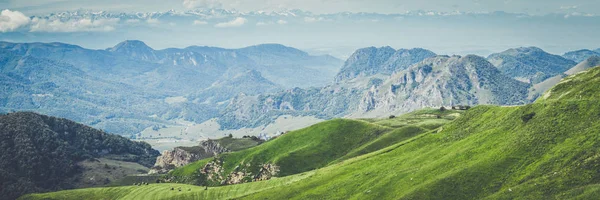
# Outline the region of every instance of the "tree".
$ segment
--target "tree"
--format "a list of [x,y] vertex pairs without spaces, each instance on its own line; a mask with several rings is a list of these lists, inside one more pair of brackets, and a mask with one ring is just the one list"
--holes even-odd
[[233,138],[233,135],[231,134],[230,133],[228,137],[230,138]]
[[393,119],[397,116],[394,115],[391,115],[390,114],[389,119]]
[[440,110],[442,112],[446,111],[446,109],[444,106],[440,107],[439,111]]

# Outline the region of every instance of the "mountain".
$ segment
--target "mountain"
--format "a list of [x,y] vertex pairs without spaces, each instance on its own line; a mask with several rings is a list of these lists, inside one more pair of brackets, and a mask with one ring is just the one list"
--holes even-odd
[[119,54],[128,56],[128,57],[140,60],[149,61],[155,61],[159,60],[159,59],[152,48],[146,45],[144,42],[136,40],[128,40],[123,42],[122,42],[113,47],[114,48],[106,49],[110,52],[113,52]]
[[483,104],[506,105],[515,105],[527,103],[528,85],[505,76],[484,58],[474,55],[462,56],[439,56],[427,59],[403,71],[397,73],[377,87],[373,87],[363,95],[357,116],[385,116],[390,113],[401,113],[425,107],[434,107],[458,105],[476,105]]
[[359,76],[369,76],[377,74],[391,75],[392,73],[403,70],[414,64],[419,62],[427,58],[435,56],[436,54],[428,50],[418,48],[412,49],[403,49],[395,50],[389,46],[378,48],[373,47],[360,49],[351,55],[335,78],[337,82],[358,77]]
[[[74,45],[59,43],[18,43],[0,42],[0,82],[5,83],[0,91],[0,111],[10,111],[29,110],[72,119],[114,133],[129,135],[136,134],[149,127],[176,126],[178,118],[197,124],[218,116],[221,110],[225,108],[230,99],[242,93],[253,95],[276,91],[293,86],[320,86],[332,81],[336,71],[342,62],[329,56],[313,56],[294,48],[273,44],[237,49],[193,46],[181,49],[174,48],[155,50],[141,41],[127,40],[105,50],[93,50]],[[291,82],[280,82],[285,79]]]
[[[455,111],[427,110],[417,115],[388,119],[373,119],[373,123],[353,122],[338,119],[319,124],[301,131],[290,132],[264,144],[241,152],[223,155],[223,157],[196,163],[180,168],[181,175],[193,171],[185,169],[203,169],[199,176],[189,176],[190,180],[204,180],[209,177],[220,178],[218,169],[230,174],[226,180],[237,177],[243,178],[234,180],[250,181],[245,175],[248,170],[245,166],[259,166],[257,170],[261,172],[282,172],[289,166],[294,166],[286,170],[298,170],[295,174],[266,180],[261,179],[265,173],[257,174],[260,181],[236,185],[207,187],[192,185],[168,183],[137,187],[96,188],[27,195],[20,199],[67,199],[96,198],[125,199],[132,198],[147,199],[151,198],[206,199],[449,199],[597,199],[600,188],[600,173],[597,169],[600,162],[599,149],[600,100],[600,68],[592,69],[567,77],[532,104],[520,106],[502,106],[480,105],[459,114],[457,118],[424,131],[406,132],[397,135],[394,140],[379,138],[366,143],[374,148],[349,159],[334,160],[322,167],[319,163],[329,160],[330,156],[345,152],[351,142],[355,144],[360,139],[371,137],[376,125],[386,129],[396,125],[401,127],[407,122],[423,126],[434,123],[438,117],[456,116]],[[312,147],[311,141],[317,142],[328,141],[326,146]],[[266,161],[270,164],[260,166],[248,161]],[[276,151],[267,151],[267,146],[278,147]],[[366,128],[356,127],[357,123],[363,123]],[[296,147],[296,142],[310,145]],[[339,136],[330,140],[321,140],[333,136]],[[344,134],[336,134],[337,130],[344,131]],[[281,165],[287,162],[296,165]],[[353,150],[366,149],[362,146]],[[261,153],[252,155],[253,150]],[[347,134],[351,139],[341,136]],[[179,187],[182,191],[172,190]],[[279,143],[285,141],[285,145]]]
[[550,77],[558,75],[566,71],[576,65],[577,63],[557,55],[550,54],[536,47],[522,47],[520,48],[510,49],[503,52],[490,55],[487,59],[502,72],[510,77],[529,83],[533,83],[533,84],[541,82]]
[[278,44],[261,44],[235,50],[241,54],[247,56],[259,66],[258,70],[267,78],[278,84],[288,88],[293,87],[309,87],[314,86],[316,87],[323,86],[332,82],[331,77],[335,76],[342,64],[342,60],[329,56],[313,56],[303,51]]
[[579,63],[579,64],[565,72],[565,74],[570,75],[572,75],[589,69],[598,66],[600,66],[600,55],[596,56],[591,56],[583,61]]
[[533,85],[530,91],[530,98],[535,99],[543,95],[547,91],[559,83],[564,78],[569,75],[573,75],[589,69],[600,65],[600,56],[591,56],[585,60],[575,66],[562,74],[549,78],[539,83]]
[[593,51],[586,49],[582,49],[584,50],[580,50],[568,52],[563,55],[563,57],[576,62],[578,63],[582,62],[592,56],[600,56],[600,52]]
[[[95,162],[110,160],[110,164],[117,163],[130,166],[134,165],[151,167],[159,153],[151,148],[148,144],[140,142],[134,142],[120,136],[108,134],[104,132],[69,120],[42,115],[34,113],[24,112],[0,115],[0,153],[0,168],[1,182],[0,195],[4,198],[13,199],[25,193],[53,191],[78,187],[87,183],[88,179],[95,177],[87,177],[86,173],[92,170]],[[99,176],[98,181],[109,180],[105,184],[110,182],[109,176],[103,177]],[[117,174],[120,169],[111,171]]]
[[[359,77],[330,85],[322,88],[304,89],[294,89],[276,93],[251,96],[247,95],[238,96],[232,100],[218,120],[222,127],[229,129],[235,129],[243,127],[255,127],[272,122],[279,116],[285,115],[300,116],[315,116],[322,119],[329,119],[339,117],[361,118],[366,117],[380,117],[409,112],[425,107],[434,107],[458,105],[472,105],[487,104],[510,105],[524,104],[533,100],[527,96],[529,85],[515,80],[504,75],[490,63],[481,57],[471,55],[466,57],[454,56],[438,56],[427,59],[389,76],[379,74],[366,77]],[[389,48],[386,52],[391,53],[393,49]]]

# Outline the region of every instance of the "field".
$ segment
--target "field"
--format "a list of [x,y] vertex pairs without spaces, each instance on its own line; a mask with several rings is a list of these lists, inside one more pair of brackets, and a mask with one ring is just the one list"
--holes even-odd
[[[513,107],[477,106],[457,117],[452,113],[444,114],[434,110],[420,111],[392,119],[366,120],[332,120],[296,132],[292,132],[277,139],[241,152],[229,154],[231,162],[253,159],[273,160],[288,168],[282,174],[287,176],[266,181],[207,188],[184,185],[162,184],[147,186],[84,189],[26,196],[21,199],[133,199],[145,197],[149,199],[599,199],[600,192],[600,69],[596,69],[567,78],[533,104]],[[189,193],[173,193],[168,189],[175,187],[190,187]],[[322,152],[338,150],[343,153],[327,154]],[[354,141],[345,140],[346,134],[351,134]],[[455,119],[439,128],[438,123]],[[296,139],[305,139],[310,142],[303,143]],[[337,129],[345,134],[336,134]]]

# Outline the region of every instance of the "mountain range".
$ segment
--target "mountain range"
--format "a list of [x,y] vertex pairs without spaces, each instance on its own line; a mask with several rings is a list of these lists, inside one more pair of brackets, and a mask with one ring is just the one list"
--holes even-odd
[[183,119],[199,123],[219,115],[218,108],[226,105],[229,99],[241,93],[253,95],[276,91],[284,88],[318,86],[325,85],[341,65],[341,61],[330,56],[313,56],[299,50],[275,44],[259,45],[241,49],[228,49],[195,46],[182,49],[174,49],[154,50],[141,41],[126,41],[106,50],[92,50],[73,45],[58,43],[0,43],[1,82],[5,83],[3,87],[0,107],[5,111],[20,110],[34,110],[79,121],[114,133],[125,134],[133,134],[153,125],[172,125],[171,119]]
[[[0,107],[4,112],[30,110],[74,120],[114,133],[133,136],[150,127],[172,127],[203,123],[214,118],[221,131],[265,127],[283,116],[295,117],[310,116],[319,119],[329,119],[339,117],[381,117],[401,114],[425,107],[490,104],[505,105],[516,105],[532,102],[566,75],[591,67],[595,61],[593,56],[577,67],[576,62],[534,47],[527,47],[512,49],[485,58],[473,55],[461,56],[439,56],[429,50],[418,48],[397,50],[390,47],[371,47],[359,49],[344,63],[330,56],[314,56],[300,50],[276,44],[265,44],[236,49],[200,46],[154,50],[141,41],[129,40],[104,50],[93,50],[60,43],[0,43],[0,62],[2,69],[0,76],[3,87]],[[275,133],[251,132],[271,135]]]
[[[19,198],[29,200],[46,199],[285,199],[522,199],[596,199],[600,194],[599,180],[600,174],[597,168],[600,164],[598,132],[600,86],[600,68],[596,67],[566,77],[531,104],[512,106],[481,105],[470,108],[428,108],[397,116],[383,118],[347,119],[329,120],[300,130],[288,132],[262,144],[244,150],[224,153],[211,158],[202,159],[175,169],[157,179],[160,184],[127,185],[118,187],[91,188],[25,195]],[[430,59],[459,64],[485,59],[468,56],[444,56]],[[487,75],[475,72],[471,76],[482,79]]]

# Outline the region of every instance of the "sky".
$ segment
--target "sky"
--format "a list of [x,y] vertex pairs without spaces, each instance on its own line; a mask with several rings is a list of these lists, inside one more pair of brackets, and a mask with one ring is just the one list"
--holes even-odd
[[[265,43],[278,43],[302,49],[314,54],[330,54],[340,58],[346,58],[358,48],[373,46],[391,46],[395,48],[427,48],[439,54],[475,54],[485,56],[491,53],[522,46],[536,46],[555,54],[581,49],[600,49],[600,37],[593,33],[600,33],[600,0],[430,0],[426,1],[404,0],[0,0],[0,41],[17,42],[62,42],[95,49],[109,48],[124,40],[141,40],[156,49],[197,45],[236,48]],[[198,15],[183,17],[172,16],[152,17],[136,17],[135,12],[150,13],[172,10],[186,11],[194,10],[223,9],[243,12],[258,11],[281,11],[297,9],[314,13],[301,16],[264,15],[256,16],[236,14],[202,16]],[[127,17],[98,18],[87,15],[64,17],[53,13],[78,10],[95,11],[106,11],[110,13],[130,13]],[[420,11],[418,16],[402,15],[377,15],[382,14],[405,14],[409,12]],[[355,13],[350,15],[340,14],[344,12]],[[459,15],[445,15],[449,13],[459,13]],[[362,12],[377,14],[356,14]]]
[[191,9],[199,7],[215,7],[227,9],[235,9],[241,11],[250,11],[263,10],[268,11],[286,9],[299,9],[317,13],[354,12],[399,13],[416,10],[429,10],[445,12],[459,11],[470,12],[485,12],[502,11],[514,13],[523,13],[541,15],[551,13],[570,13],[575,12],[595,14],[600,14],[600,1],[596,0],[426,0],[417,1],[413,0],[0,0],[0,9],[6,9],[17,10],[29,15],[36,15],[69,10],[82,9],[143,12],[162,11],[171,9],[180,10]]

